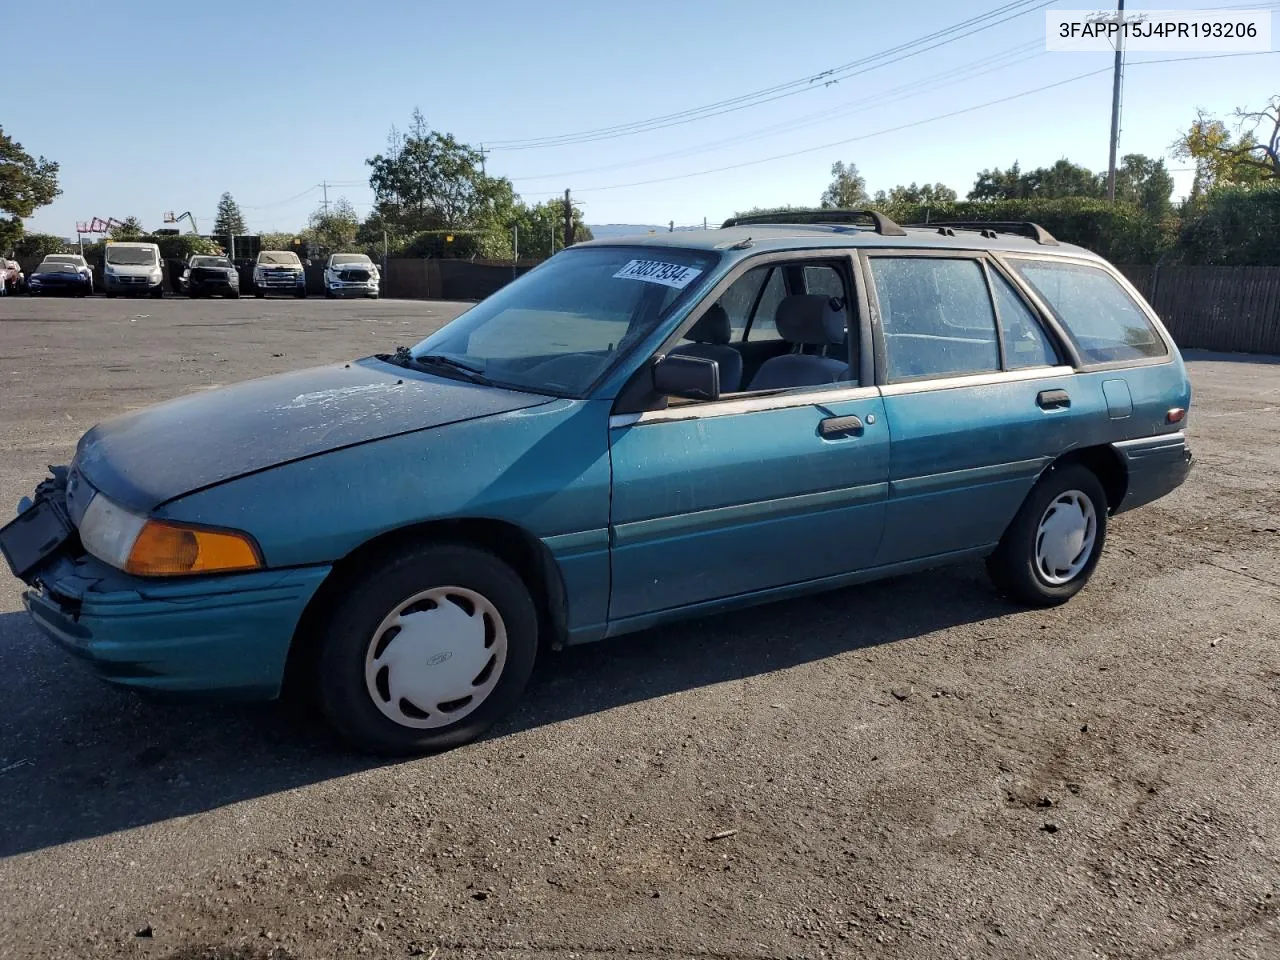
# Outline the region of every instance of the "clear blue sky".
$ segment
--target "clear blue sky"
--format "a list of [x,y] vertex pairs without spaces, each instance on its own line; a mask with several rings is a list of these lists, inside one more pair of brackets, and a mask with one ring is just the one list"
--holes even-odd
[[[323,179],[365,214],[371,202],[365,160],[383,148],[391,125],[403,126],[416,105],[432,125],[474,144],[542,137],[612,126],[686,110],[797,79],[895,46],[1003,5],[1004,0],[792,0],[650,0],[643,4],[588,2],[379,3],[362,8],[349,2],[101,3],[72,0],[52,15],[43,3],[18,4],[3,15],[4,129],[29,150],[60,162],[63,195],[28,222],[28,229],[73,235],[76,220],[137,215],[147,227],[160,226],[164,210],[189,211],[209,230],[219,195],[229,189],[241,205],[252,230],[295,229],[320,202]],[[488,172],[511,177],[519,193],[531,202],[572,187],[590,223],[712,222],[754,205],[815,204],[837,159],[857,163],[872,191],[911,181],[942,181],[965,195],[979,169],[1019,161],[1027,168],[1065,157],[1098,170],[1106,167],[1111,85],[1108,53],[1045,53],[1043,10],[1036,10],[930,52],[762,105],[651,132],[553,148],[491,151]],[[1186,54],[1134,54],[1126,76],[1121,151],[1161,156],[1200,107],[1222,115],[1280,92],[1280,57],[1274,55],[1143,65],[1144,61]],[[954,117],[883,132],[1091,72],[1098,75]],[[1162,0],[1157,9],[1257,6],[1255,0]],[[705,175],[687,175],[854,138],[852,142]],[[1189,172],[1175,172],[1179,194],[1188,187]],[[1054,9],[1097,7],[1069,0]]]

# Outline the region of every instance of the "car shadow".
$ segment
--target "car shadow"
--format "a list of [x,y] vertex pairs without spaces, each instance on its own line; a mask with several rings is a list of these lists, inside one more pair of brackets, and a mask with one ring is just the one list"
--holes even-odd
[[[345,749],[311,710],[288,704],[238,704],[199,700],[155,700],[102,683],[38,633],[24,612],[0,617],[0,782],[0,858],[187,815],[361,771],[383,764]],[[936,573],[916,574],[663,627],[567,650],[546,658],[519,709],[470,750],[530,729],[673,693],[767,673],[956,626],[1004,616],[1016,609],[993,593],[979,566],[967,565]]]
[[1280,355],[1256,354],[1233,352],[1219,352],[1196,348],[1188,348],[1180,351],[1185,362],[1229,362],[1262,365],[1280,365]]

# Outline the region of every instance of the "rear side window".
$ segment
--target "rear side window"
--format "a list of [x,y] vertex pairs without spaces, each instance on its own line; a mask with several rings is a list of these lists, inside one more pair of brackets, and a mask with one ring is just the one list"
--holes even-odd
[[992,269],[991,278],[1005,346],[1006,369],[1019,369],[1040,366],[1052,366],[1058,362],[1057,351],[1034,313],[1009,282],[996,271]]
[[885,343],[889,381],[999,371],[1000,361],[995,317],[982,266],[975,260],[922,257],[871,257],[870,261]]
[[1091,265],[1067,262],[1010,259],[1010,264],[1036,291],[1061,322],[1085,361],[1094,363],[1164,357],[1168,353],[1166,345],[1132,297],[1106,271]]

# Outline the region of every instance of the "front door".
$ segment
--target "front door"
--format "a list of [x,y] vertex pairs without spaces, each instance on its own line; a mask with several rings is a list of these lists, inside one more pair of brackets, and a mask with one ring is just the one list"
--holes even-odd
[[[700,355],[714,358],[726,351],[742,353],[751,340],[735,321],[737,301],[753,304],[749,327],[771,330],[773,346],[743,378],[743,390],[711,402],[689,402],[613,417],[610,430],[612,468],[610,630],[626,629],[630,619],[834,577],[871,566],[883,531],[890,448],[882,398],[874,385],[860,383],[862,342],[869,329],[857,309],[850,259],[821,261],[790,254],[746,263],[716,298],[739,337],[709,348],[704,339]],[[761,296],[762,277],[788,275],[785,289]]]

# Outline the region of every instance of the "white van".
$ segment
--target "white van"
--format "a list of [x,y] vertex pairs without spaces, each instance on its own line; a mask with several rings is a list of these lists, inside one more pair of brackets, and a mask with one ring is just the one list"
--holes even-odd
[[163,297],[163,273],[159,247],[155,243],[135,242],[107,242],[104,255],[104,292],[108,298],[119,294],[134,295],[149,294],[154,297]]

